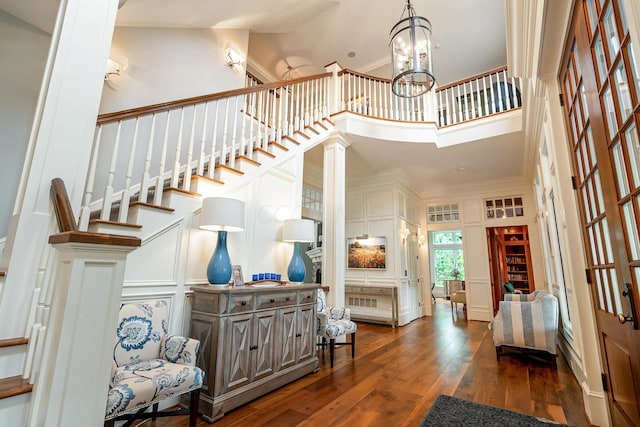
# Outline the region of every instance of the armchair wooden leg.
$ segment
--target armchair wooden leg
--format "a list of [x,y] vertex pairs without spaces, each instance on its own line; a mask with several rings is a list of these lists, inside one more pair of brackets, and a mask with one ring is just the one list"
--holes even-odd
[[114,419],[110,419],[112,420],[105,421],[104,426],[105,427],[114,427],[115,425],[115,421]]
[[335,339],[330,339],[329,345],[330,353],[330,367],[333,368],[334,362],[335,341]]
[[351,338],[352,358],[355,358],[355,344],[356,334],[354,331],[351,335]]
[[156,421],[157,417],[158,410],[159,406],[159,403],[154,403],[152,407],[152,421]]
[[191,391],[190,398],[190,410],[189,427],[196,427],[198,412],[200,392],[200,388],[195,390]]
[[500,346],[496,346],[496,353],[497,361],[501,360],[500,359],[502,347]]

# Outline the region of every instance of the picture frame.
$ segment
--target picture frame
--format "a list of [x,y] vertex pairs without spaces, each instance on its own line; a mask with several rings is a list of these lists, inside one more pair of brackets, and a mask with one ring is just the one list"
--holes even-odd
[[233,265],[232,268],[232,274],[233,286],[236,287],[240,287],[245,285],[243,278],[242,270],[241,265]]
[[347,268],[352,269],[365,269],[386,270],[386,237],[382,236],[363,236],[361,237],[352,237],[347,239]]

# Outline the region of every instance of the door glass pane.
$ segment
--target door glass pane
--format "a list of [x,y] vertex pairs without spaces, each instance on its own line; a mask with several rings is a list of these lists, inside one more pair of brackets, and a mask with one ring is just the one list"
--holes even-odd
[[589,143],[589,148],[590,152],[589,154],[590,162],[590,166],[593,167],[596,165],[595,149],[594,145],[594,141],[591,129],[591,126],[589,125],[586,130],[587,135],[587,139]]
[[597,248],[597,244],[596,242],[594,228],[596,226],[592,226],[588,228],[589,232],[589,237],[591,242],[592,256],[592,261],[593,265],[600,265],[601,263],[599,259],[598,260]]
[[584,87],[581,83],[580,88],[580,92],[582,100],[582,106],[584,113],[584,117],[585,123],[589,118],[589,114],[587,102],[586,97],[586,91]]
[[636,93],[640,92],[640,82],[638,73],[637,68],[637,66],[633,52],[632,44],[630,41],[627,45],[627,50],[632,70],[632,73],[635,84],[635,87]]
[[607,257],[605,261],[607,263],[612,263],[614,262],[612,249],[610,236],[609,234],[608,223],[607,218],[603,218],[602,221],[602,225],[603,229],[604,237],[605,252]]
[[591,217],[594,218],[598,215],[598,211],[597,200],[595,199],[594,190],[594,183],[593,179],[588,179],[587,184],[589,192],[589,196],[591,213]]
[[627,174],[624,159],[624,155],[622,146],[621,142],[617,142],[612,150],[613,152],[614,168],[616,172],[617,184],[618,189],[619,193],[619,198],[624,198],[630,191],[627,178]]
[[632,124],[625,132],[625,138],[628,152],[629,160],[631,167],[634,188],[640,186],[640,142],[638,138],[637,130],[635,124]]
[[633,205],[631,200],[623,205],[623,212],[624,218],[627,237],[627,241],[629,242],[630,249],[630,253],[629,255],[632,260],[640,260],[640,242],[634,212]]
[[573,140],[576,141],[578,140],[578,131],[576,125],[576,120],[574,112],[576,111],[572,111],[570,114],[570,122],[573,135]]
[[618,0],[618,7],[619,13],[623,28],[622,30],[623,30],[622,34],[623,36],[627,34],[628,32],[628,28],[626,14],[624,8],[624,2],[620,0]]
[[584,137],[580,140],[580,144],[579,148],[575,151],[576,153],[576,160],[578,165],[580,182],[584,181],[585,176],[583,164],[583,157],[582,153],[586,151],[586,146],[585,142]]
[[599,270],[594,270],[594,274],[596,278],[596,287],[598,295],[599,304],[599,308],[604,311],[606,310],[605,306],[603,289],[602,288],[601,271]]
[[599,259],[599,264],[604,264],[606,263],[606,259],[604,253],[604,243],[602,237],[602,231],[601,229],[602,223],[599,223],[594,226],[595,230],[595,236]]
[[576,116],[578,133],[580,133],[584,127],[582,118],[581,109],[581,100],[582,99],[578,98],[575,103]]
[[603,94],[603,106],[609,131],[610,140],[612,140],[617,132],[618,128],[616,120],[614,102],[612,94],[609,86],[607,86]]
[[596,189],[598,208],[598,209],[597,213],[600,214],[604,212],[605,212],[604,201],[601,184],[599,170],[596,170],[593,176],[594,177],[593,179],[595,183]]
[[615,304],[615,310],[614,314],[622,313],[622,306],[620,296],[620,292],[618,286],[617,278],[615,273],[615,269],[610,269],[611,277],[611,288]]
[[598,16],[595,3],[595,0],[586,0],[588,19],[590,31],[590,34],[593,34],[595,30],[597,24]]
[[604,269],[603,269],[602,274],[603,283],[602,283],[604,294],[606,310],[608,313],[613,311],[611,294],[609,271]]
[[584,206],[584,210],[586,217],[586,221],[589,222],[592,220],[591,210],[589,206],[588,189],[587,191],[588,184],[588,180],[582,188],[582,195]]
[[573,60],[569,65],[567,74],[568,80],[568,93],[570,97],[572,100],[575,94],[576,80],[576,79],[574,75],[573,64]]
[[604,14],[603,21],[605,30],[606,38],[608,43],[609,57],[611,63],[619,51],[620,47],[620,38],[619,38],[615,20],[615,16],[613,12],[611,2],[607,8]]
[[622,118],[622,122],[624,122],[632,111],[632,104],[627,75],[625,71],[624,63],[620,61],[614,72],[614,76],[619,103],[619,108]]
[[594,54],[596,61],[599,80],[600,85],[601,87],[606,77],[608,68],[605,57],[604,50],[601,39],[599,33],[594,44]]

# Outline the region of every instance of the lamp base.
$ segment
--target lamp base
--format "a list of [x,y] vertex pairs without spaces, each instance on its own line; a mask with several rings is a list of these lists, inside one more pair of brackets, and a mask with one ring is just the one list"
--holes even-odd
[[301,246],[300,242],[294,242],[294,248],[293,255],[287,271],[289,281],[295,284],[299,284],[303,282],[306,274],[306,270],[302,256],[300,250]]
[[232,267],[226,244],[227,232],[225,231],[218,231],[218,236],[216,248],[209,262],[207,270],[207,277],[210,284],[220,286],[227,286],[230,280],[232,273]]

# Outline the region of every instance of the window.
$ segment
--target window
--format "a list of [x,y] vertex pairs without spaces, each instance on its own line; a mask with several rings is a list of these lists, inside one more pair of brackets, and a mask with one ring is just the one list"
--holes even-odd
[[489,219],[500,218],[519,217],[524,216],[523,207],[523,202],[521,196],[498,199],[485,199],[486,218]]
[[446,204],[430,206],[428,208],[428,223],[435,223],[454,222],[459,221],[459,211],[457,203],[452,203],[450,204]]
[[[444,296],[444,289],[445,281],[455,279],[464,280],[465,276],[464,271],[464,259],[462,241],[462,233],[459,229],[458,230],[429,232],[430,254],[431,278],[435,284],[434,293],[437,296]],[[455,278],[455,272],[460,273]]]
[[302,205],[303,207],[314,211],[321,212],[323,211],[323,195],[321,191],[316,189],[304,186],[302,190]]

